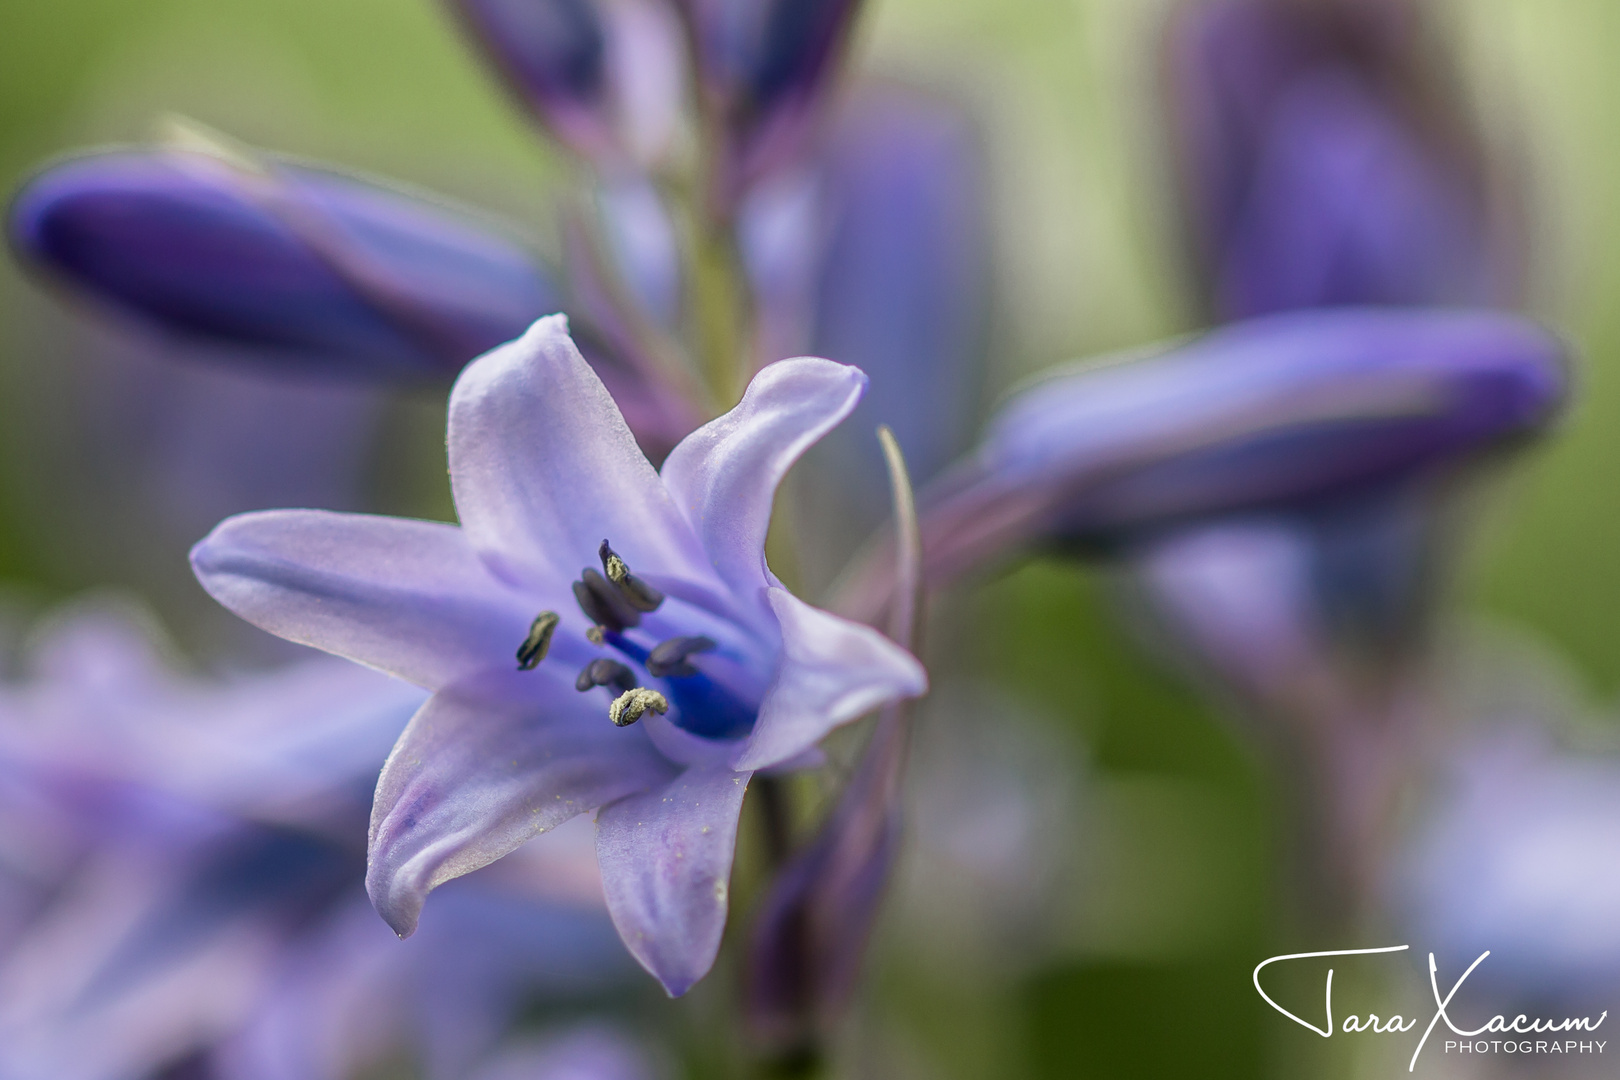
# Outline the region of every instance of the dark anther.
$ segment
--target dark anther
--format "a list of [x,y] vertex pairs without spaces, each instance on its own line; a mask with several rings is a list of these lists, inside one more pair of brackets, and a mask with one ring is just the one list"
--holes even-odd
[[692,655],[716,649],[716,642],[705,636],[686,636],[668,639],[652,649],[645,664],[648,672],[654,677],[687,676],[698,674],[697,669],[686,660]]
[[586,615],[594,623],[609,631],[621,632],[628,627],[639,626],[641,613],[629,604],[618,590],[614,587],[596,570],[587,568],[583,571],[581,580],[573,583],[572,588],[578,604]]
[[635,689],[637,681],[632,670],[625,664],[606,658],[598,658],[591,661],[579,674],[576,680],[576,689],[582,693],[599,686],[612,686],[622,693]]
[[516,652],[516,658],[519,663],[519,670],[533,670],[546,656],[554,632],[560,621],[559,614],[548,610],[540,613],[533,621],[525,639]]
[[645,613],[655,611],[664,601],[663,593],[635,576],[621,557],[611,549],[608,541],[604,539],[599,548],[599,554],[607,580],[611,583],[626,602],[637,611]]

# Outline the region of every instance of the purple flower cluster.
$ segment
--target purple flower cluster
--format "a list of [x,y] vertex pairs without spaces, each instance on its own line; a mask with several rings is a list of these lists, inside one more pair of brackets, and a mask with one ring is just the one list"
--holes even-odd
[[[224,519],[190,552],[195,577],[219,604],[271,634],[339,656],[221,682],[175,676],[127,626],[83,619],[49,640],[35,676],[0,693],[0,1078],[340,1080],[402,1056],[428,1076],[642,1078],[648,1062],[615,1027],[518,1032],[538,1001],[625,995],[625,950],[677,998],[712,970],[726,936],[745,795],[752,788],[768,833],[739,965],[745,1025],[777,1065],[813,1066],[850,1001],[899,849],[912,702],[930,686],[914,648],[925,599],[1033,555],[1123,567],[1172,651],[1266,724],[1325,852],[1317,914],[1336,931],[1358,929],[1390,869],[1393,821],[1437,724],[1422,689],[1460,493],[1554,427],[1569,397],[1570,359],[1556,335],[1503,307],[1519,294],[1518,213],[1414,0],[1202,0],[1181,4],[1167,25],[1165,55],[1189,260],[1212,329],[1128,355],[1052,369],[1006,396],[970,441],[985,351],[990,249],[974,135],[957,112],[919,92],[870,85],[840,96],[838,75],[859,6],[851,0],[453,0],[452,11],[527,113],[582,165],[589,193],[560,216],[560,257],[542,257],[509,225],[416,191],[247,148],[189,126],[163,146],[105,151],[46,167],[16,196],[9,233],[20,259],[62,291],[177,345],[248,358],[264,371],[449,386],[446,450],[456,523],[316,509],[257,510]],[[1551,835],[1614,795],[1604,769],[1479,752],[1417,846],[1422,860],[1484,884],[1464,902],[1419,872],[1407,892],[1420,916],[1473,911],[1458,940],[1554,905],[1511,888]],[[796,837],[787,774],[826,765],[826,736],[875,713],[871,734],[815,824]],[[1483,791],[1506,775],[1522,798],[1503,846],[1470,862],[1456,834],[1496,811]],[[783,481],[802,459],[799,512],[778,512]],[[839,581],[825,609],[800,598],[818,580]]]
[[31,652],[29,678],[0,687],[0,809],[8,828],[0,868],[0,1072],[9,1077],[111,1080],[173,1074],[228,1078],[341,1078],[384,1058],[409,1054],[432,1076],[478,1076],[524,1002],[622,985],[629,966],[608,925],[587,848],[565,844],[548,852],[528,851],[500,872],[468,879],[418,940],[402,949],[370,913],[361,884],[365,855],[359,844],[371,778],[391,742],[422,698],[420,691],[352,665],[315,658],[266,674],[211,681],[177,674],[159,657],[161,645],[139,621],[107,611],[65,615]]

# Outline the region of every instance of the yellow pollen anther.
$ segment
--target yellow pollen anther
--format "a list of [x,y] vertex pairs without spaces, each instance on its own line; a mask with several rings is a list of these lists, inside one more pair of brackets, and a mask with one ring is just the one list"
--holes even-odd
[[533,670],[547,655],[553,634],[560,621],[560,616],[555,612],[547,610],[540,613],[533,621],[525,639],[516,652],[519,668],[523,671]]
[[609,706],[609,718],[616,726],[623,727],[633,724],[649,711],[662,715],[668,711],[669,704],[664,695],[656,691],[644,688],[636,688],[622,694]]

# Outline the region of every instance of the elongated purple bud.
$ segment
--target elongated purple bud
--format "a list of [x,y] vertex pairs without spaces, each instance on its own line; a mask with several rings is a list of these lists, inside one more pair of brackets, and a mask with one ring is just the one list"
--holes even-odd
[[1220,322],[1296,307],[1347,304],[1506,304],[1514,299],[1523,265],[1510,204],[1439,46],[1410,0],[1199,0],[1185,5],[1171,24],[1166,47],[1166,71],[1192,261],[1210,315]]
[[[1014,397],[993,418],[977,453],[923,492],[921,517],[927,578],[934,588],[986,562],[1040,545],[1112,550],[1166,532],[1240,513],[1308,509],[1418,480],[1544,429],[1556,417],[1567,393],[1566,359],[1561,343],[1530,321],[1501,312],[1340,308],[1288,313],[1229,326],[1152,358],[1079,368],[1047,378]],[[850,580],[848,614],[880,609],[886,592],[876,583],[885,561],[877,554],[873,578]]]
[[1249,509],[1296,506],[1406,478],[1542,428],[1557,411],[1567,389],[1563,350],[1556,340],[1527,320],[1499,313],[1346,309],[1286,314],[1229,327],[1151,360],[1085,370],[1045,381],[1008,402],[992,422],[978,459],[987,481],[1005,490],[1021,489],[1043,502],[1042,528],[1052,540],[1107,544],[1157,528]]
[[557,139],[601,165],[616,166],[628,161],[648,165],[666,150],[677,125],[682,98],[684,69],[679,21],[661,0],[447,0],[522,105]]
[[829,85],[843,55],[859,5],[858,0],[676,0],[690,28],[695,47],[700,88],[708,110],[717,118],[727,144],[718,197],[727,202],[756,178],[795,153],[820,116]]
[[537,317],[560,308],[560,298],[532,255],[469,214],[350,176],[272,159],[239,160],[209,153],[165,149],[109,152],[77,158],[47,168],[25,185],[10,210],[10,237],[18,256],[70,290],[184,338],[238,347],[285,366],[390,381],[452,377],[467,360],[519,334]]

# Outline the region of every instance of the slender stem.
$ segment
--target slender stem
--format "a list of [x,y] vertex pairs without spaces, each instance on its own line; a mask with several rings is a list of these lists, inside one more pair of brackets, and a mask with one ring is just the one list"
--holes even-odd
[[791,799],[783,778],[778,776],[760,776],[754,782],[754,794],[760,806],[767,861],[773,873],[787,861],[792,849]]
[[713,397],[726,408],[739,399],[753,368],[750,343],[753,317],[749,289],[731,223],[712,219],[701,206],[692,206],[689,236],[689,284],[693,324],[691,328],[701,371]]

